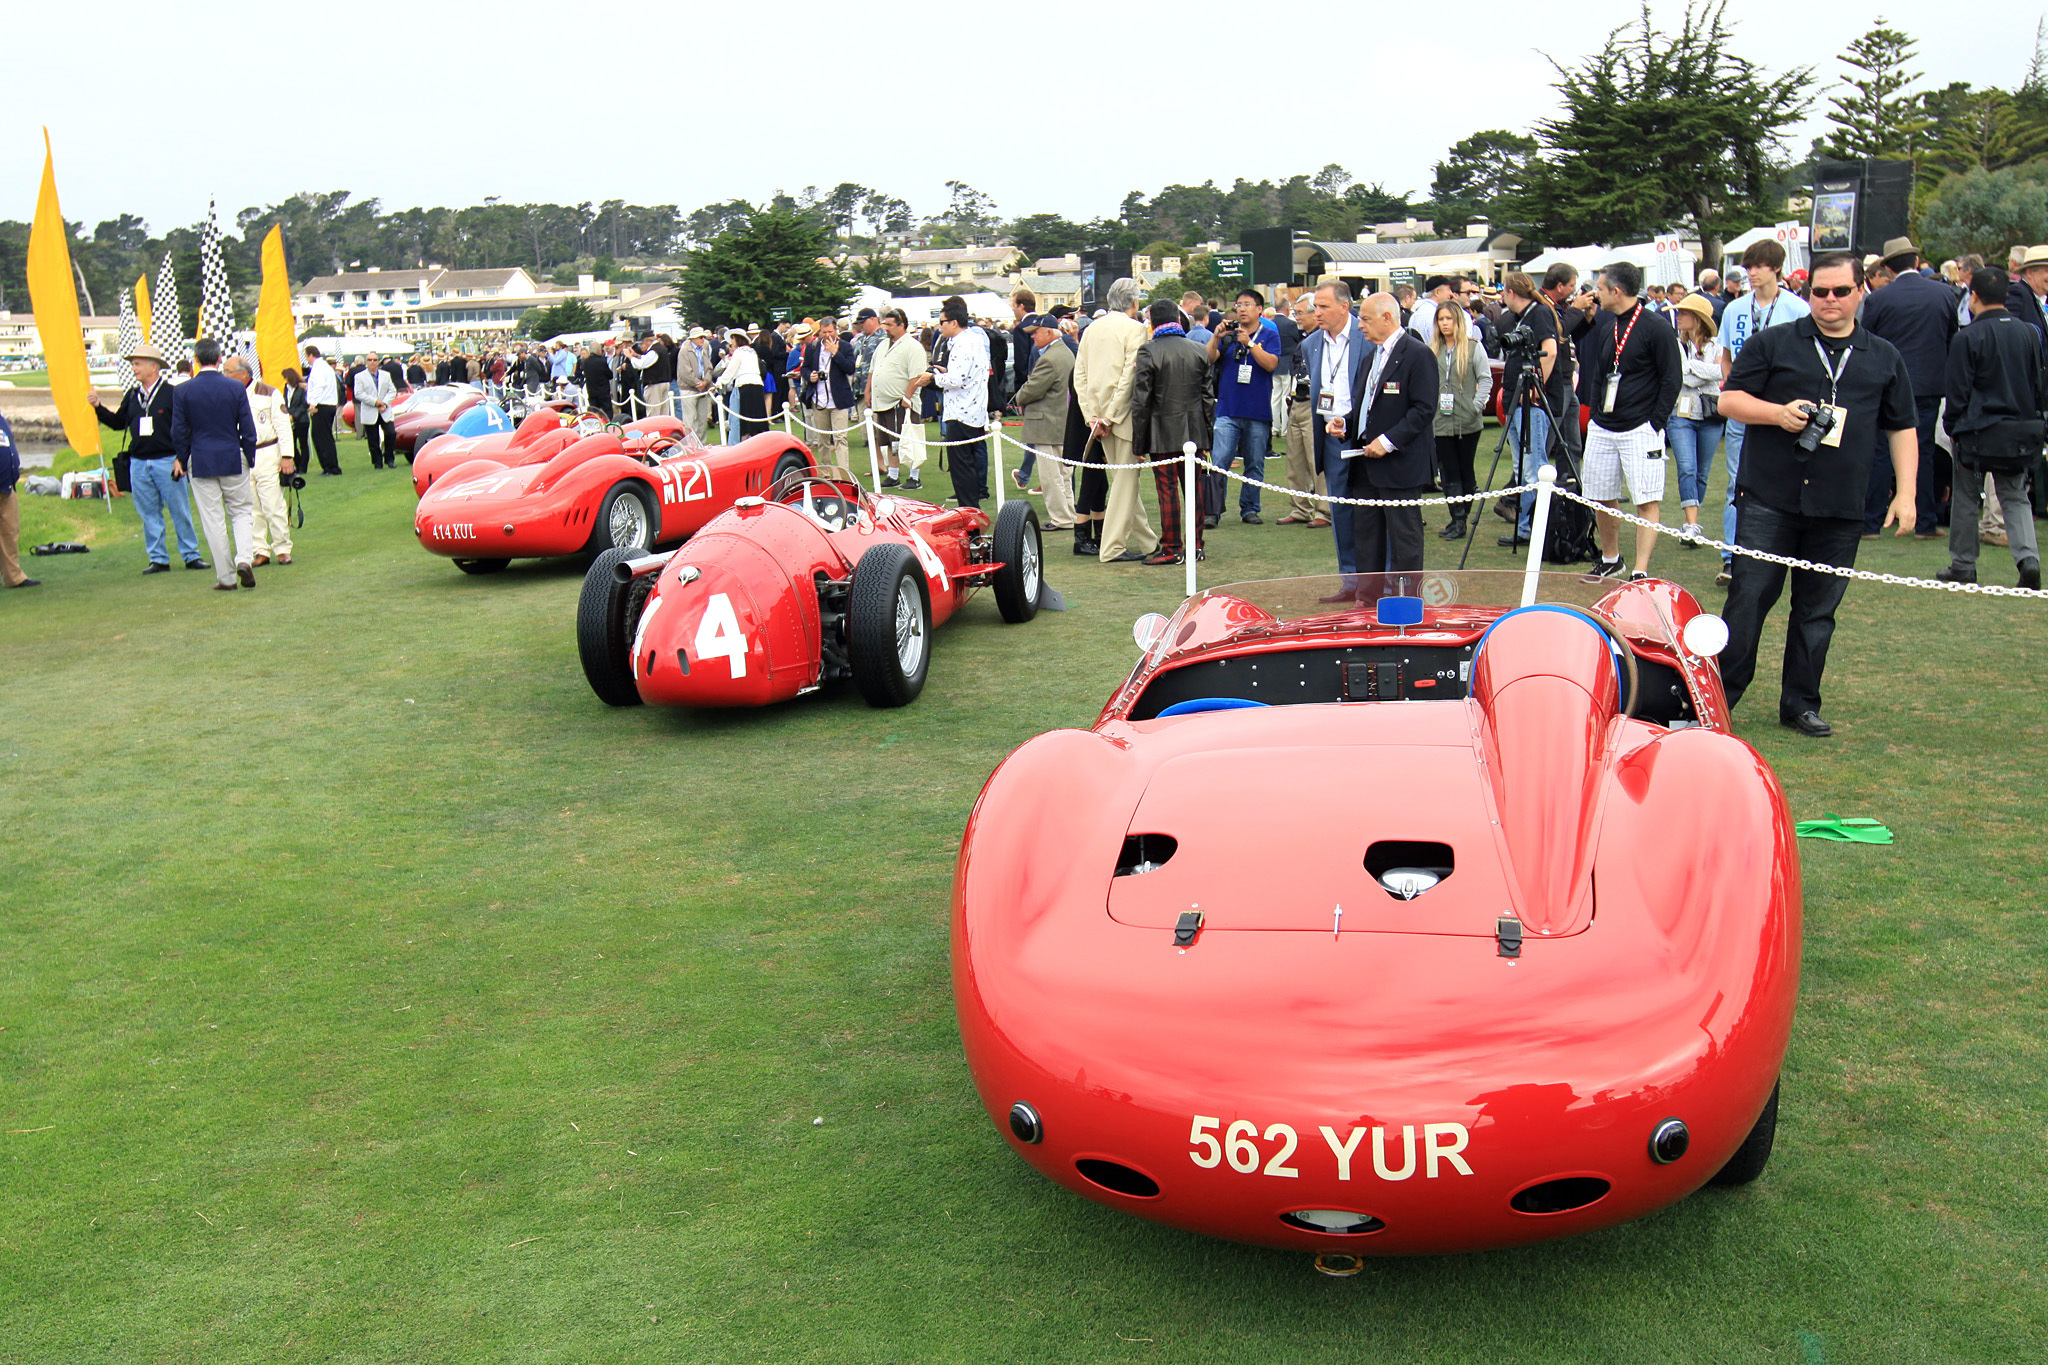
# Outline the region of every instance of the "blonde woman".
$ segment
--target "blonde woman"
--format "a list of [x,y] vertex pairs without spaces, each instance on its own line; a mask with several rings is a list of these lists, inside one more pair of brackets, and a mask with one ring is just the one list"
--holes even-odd
[[1710,303],[1701,295],[1690,295],[1682,300],[1672,315],[1679,342],[1681,361],[1681,387],[1666,435],[1677,470],[1684,523],[1679,544],[1694,549],[1700,544],[1699,512],[1715,454],[1722,442],[1726,423],[1717,412],[1722,380],[1721,349]]
[[[1475,456],[1486,405],[1492,390],[1492,366],[1479,339],[1471,335],[1465,309],[1452,305],[1435,309],[1429,342],[1439,365],[1438,410],[1434,420],[1434,436],[1443,492],[1452,496],[1476,492]],[[1451,520],[1439,534],[1441,539],[1456,540],[1465,537],[1470,503],[1455,503],[1450,506]]]

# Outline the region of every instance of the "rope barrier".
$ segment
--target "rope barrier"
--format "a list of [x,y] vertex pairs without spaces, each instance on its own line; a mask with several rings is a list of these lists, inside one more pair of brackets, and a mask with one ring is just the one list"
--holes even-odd
[[[1946,582],[1809,561],[1717,540],[1702,535],[1697,538],[1685,537],[1695,544],[1713,547],[1727,555],[1738,555],[1786,567],[1894,586],[1904,586],[1958,593],[2009,597],[2048,598],[2048,589],[2030,589],[1991,584]],[[1611,515],[1630,523],[1676,537],[1677,533],[1670,528],[1632,513],[1608,507],[1577,492],[1559,487],[1555,495],[1579,504],[1597,513]]]

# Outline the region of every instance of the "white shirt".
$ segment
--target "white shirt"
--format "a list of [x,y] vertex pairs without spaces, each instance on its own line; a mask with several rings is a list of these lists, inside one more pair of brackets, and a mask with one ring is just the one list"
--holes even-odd
[[1330,396],[1331,401],[1325,412],[1326,418],[1348,417],[1351,406],[1348,351],[1352,338],[1352,327],[1348,318],[1344,330],[1335,336],[1324,330],[1318,393]]
[[321,357],[315,360],[309,367],[307,375],[307,402],[312,406],[338,406],[338,390],[337,379],[334,369],[325,358]]
[[948,359],[945,372],[934,372],[934,383],[944,391],[941,419],[984,430],[990,425],[987,402],[991,361],[986,334],[976,325],[961,329],[949,342]]
[[1422,296],[1417,299],[1406,328],[1427,344],[1432,333],[1435,313],[1438,305],[1434,299],[1427,296]]
[[[1395,348],[1401,340],[1401,334],[1398,330],[1387,342],[1378,346],[1373,357],[1365,390],[1367,407],[1377,398],[1381,375]],[[1390,451],[1396,449],[1393,443],[1383,434],[1376,438]],[[1362,433],[1350,433],[1355,438]]]

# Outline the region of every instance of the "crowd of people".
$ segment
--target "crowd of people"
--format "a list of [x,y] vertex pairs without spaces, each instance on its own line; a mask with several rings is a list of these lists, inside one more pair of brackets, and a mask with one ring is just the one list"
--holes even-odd
[[[736,442],[788,417],[801,423],[821,464],[847,464],[852,430],[871,425],[881,486],[917,491],[936,448],[961,507],[989,499],[990,443],[1011,416],[1025,452],[1009,477],[1045,498],[1045,530],[1072,532],[1074,553],[1107,563],[1182,564],[1226,513],[1228,476],[1239,474],[1238,519],[1260,526],[1277,437],[1285,526],[1330,530],[1337,571],[1353,576],[1420,571],[1425,530],[1419,505],[1438,492],[1451,496],[1440,537],[1465,539],[1485,485],[1476,462],[1488,411],[1501,412],[1514,483],[1529,486],[1546,462],[1599,508],[1593,577],[1648,578],[1659,535],[1668,464],[1677,470],[1681,546],[1703,544],[1706,489],[1717,456],[1728,471],[1719,528],[1732,643],[1722,665],[1731,702],[1750,684],[1760,625],[1786,587],[1786,569],[1736,552],[1739,547],[1844,567],[1884,528],[1949,542],[1945,582],[1976,582],[1981,543],[2009,546],[2020,586],[2038,587],[2044,356],[2048,350],[2048,246],[2015,247],[2002,269],[1970,256],[1934,268],[1903,238],[1865,259],[1831,253],[1788,275],[1782,244],[1754,243],[1729,279],[1704,269],[1694,283],[1646,284],[1640,267],[1618,260],[1583,282],[1570,264],[1488,282],[1445,275],[1356,300],[1341,280],[1268,297],[1251,287],[1224,301],[1194,294],[1146,303],[1138,280],[1117,279],[1090,314],[1014,292],[1010,319],[977,318],[954,296],[921,328],[899,308],[626,338],[509,343],[474,354],[428,352],[340,365],[311,344],[274,391],[237,359],[202,349],[192,392],[147,345],[129,355],[137,381],[100,419],[129,433],[120,478],[142,517],[149,574],[171,567],[170,534],[186,567],[217,569],[219,587],[252,586],[251,569],[292,559],[281,487],[303,469],[339,476],[333,431],[341,403],[351,401],[374,468],[397,466],[388,417],[400,393],[432,384],[474,384],[511,405],[558,393],[620,421],[659,411]],[[1795,568],[1780,718],[1809,734],[1826,734],[1818,686],[1844,578]],[[1497,500],[1508,550],[1529,545],[1535,494]],[[239,383],[238,427],[201,434],[203,395],[217,397]],[[1200,454],[1196,517],[1183,516],[1180,452],[1191,443]],[[1156,528],[1141,492],[1140,467],[1152,461]],[[1632,512],[1636,531],[1624,560],[1620,527]],[[191,507],[214,559],[201,556]]]

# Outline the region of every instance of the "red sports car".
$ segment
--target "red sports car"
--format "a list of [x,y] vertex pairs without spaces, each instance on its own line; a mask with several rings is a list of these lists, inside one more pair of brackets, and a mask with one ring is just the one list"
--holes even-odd
[[[572,405],[565,401],[556,406],[537,411],[522,419],[514,429],[467,436],[446,433],[428,440],[415,453],[410,468],[417,496],[422,495],[435,479],[451,469],[474,458],[492,459],[504,464],[544,462],[581,437],[603,430],[608,423],[597,413],[576,414]],[[687,425],[669,418],[670,426],[658,428],[634,426],[676,439],[686,439]]]
[[931,629],[951,617],[984,581],[992,584],[1002,618],[1014,624],[1062,604],[1041,578],[1042,549],[1035,511],[1023,500],[1008,502],[994,525],[977,508],[948,509],[904,498],[871,496],[844,468],[823,468],[783,476],[762,496],[745,496],[673,554],[646,556],[618,550],[599,554],[586,576],[578,616],[578,648],[590,686],[608,705],[759,706],[813,691],[825,682],[850,677],[871,706],[902,706],[918,696],[928,673]]
[[477,457],[454,467],[423,493],[415,512],[415,531],[423,547],[450,558],[468,574],[488,574],[503,570],[512,558],[548,557],[622,549],[639,556],[656,544],[684,539],[745,495],[758,493],[782,476],[811,467],[806,445],[783,432],[768,432],[730,447],[696,447],[661,431],[612,429],[573,439],[551,456],[528,458],[532,451],[518,450],[519,463]]
[[392,407],[392,421],[395,443],[400,450],[410,454],[419,446],[446,432],[458,416],[485,399],[482,389],[468,385],[439,385],[413,390],[408,398]]
[[957,865],[951,930],[956,1001],[966,1055],[984,1107],[1015,1151],[1050,1179],[1111,1208],[1215,1237],[1347,1257],[1497,1249],[1640,1219],[1702,1187],[1755,1179],[1770,1153],[1801,957],[1799,862],[1781,788],[1761,756],[1732,735],[1715,663],[1727,630],[1680,588],[1661,582],[1590,586],[1576,575],[1544,575],[1543,603],[1517,608],[1522,574],[1419,574],[1361,608],[1330,578],[1233,585],[1197,594],[1169,621],[1140,622],[1144,656],[1090,730],[1053,730],[1015,750],[988,781],[968,825]]

